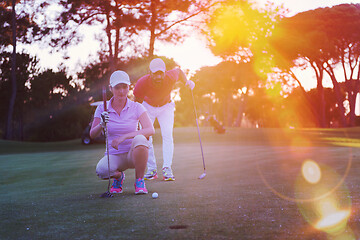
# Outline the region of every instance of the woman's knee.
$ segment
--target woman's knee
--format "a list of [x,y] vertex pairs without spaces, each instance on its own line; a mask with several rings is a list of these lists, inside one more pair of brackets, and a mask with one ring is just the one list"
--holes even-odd
[[[99,178],[104,179],[108,179],[109,177],[109,171],[107,158],[102,158],[98,163],[96,167],[96,173]],[[110,169],[110,175],[111,177],[115,169],[112,169],[114,168]],[[110,165],[111,167],[111,164]]]
[[142,135],[137,135],[134,139],[134,144],[132,152],[132,155],[133,161],[137,162],[138,161],[147,161],[148,157],[149,149],[149,143],[147,139]]
[[98,177],[102,179],[106,179],[109,178],[109,174],[107,166],[105,166],[98,164],[96,168],[96,173]]
[[133,140],[133,147],[134,149],[140,146],[144,147],[148,149],[150,147],[149,142],[144,135],[136,135]]

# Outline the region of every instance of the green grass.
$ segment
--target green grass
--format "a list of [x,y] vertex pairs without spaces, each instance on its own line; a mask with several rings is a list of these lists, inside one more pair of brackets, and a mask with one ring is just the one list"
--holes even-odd
[[[296,130],[282,129],[227,129],[227,134],[218,135],[209,128],[202,128],[201,133],[207,170],[207,176],[202,180],[196,179],[203,171],[201,155],[196,128],[178,128],[174,130],[175,148],[173,166],[176,182],[165,182],[158,180],[146,182],[150,195],[134,196],[134,170],[127,170],[124,185],[124,193],[109,199],[103,199],[98,196],[106,191],[108,181],[101,181],[96,177],[95,166],[103,154],[104,144],[82,146],[79,140],[54,143],[25,143],[6,141],[0,141],[0,204],[1,208],[0,239],[329,239],[329,235],[312,227],[301,214],[302,205],[288,199],[296,198],[295,188],[302,162],[308,158],[332,169],[340,176],[347,174],[343,185],[336,190],[339,199],[351,199],[352,214],[347,225],[352,232],[353,240],[360,237],[359,213],[360,201],[359,194],[360,150],[359,146],[360,128],[331,130],[309,129]],[[158,129],[154,139],[159,171],[162,165],[161,146],[161,136]],[[159,199],[151,199],[152,192],[159,192]],[[330,189],[339,181],[333,180]],[[346,168],[350,162],[352,168]]]

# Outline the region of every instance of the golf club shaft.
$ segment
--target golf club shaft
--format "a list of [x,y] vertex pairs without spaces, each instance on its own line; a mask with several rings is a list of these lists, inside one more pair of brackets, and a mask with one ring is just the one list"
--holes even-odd
[[193,92],[191,89],[192,100],[195,114],[195,116],[197,127],[198,134],[200,145],[202,156],[204,171],[204,173],[206,169],[205,166],[205,162],[204,157],[202,144],[200,132],[199,126],[197,113],[195,103]]
[[[108,168],[108,192],[110,189],[110,171],[109,154],[108,137],[108,133],[107,124],[105,121],[105,127],[104,132],[105,130],[106,149],[107,154]],[[102,92],[103,97],[104,111],[107,111],[106,92],[106,88],[104,85]]]

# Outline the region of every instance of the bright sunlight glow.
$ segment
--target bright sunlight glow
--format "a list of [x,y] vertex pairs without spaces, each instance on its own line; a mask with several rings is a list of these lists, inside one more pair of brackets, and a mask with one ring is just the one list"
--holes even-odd
[[320,201],[318,204],[318,209],[322,216],[322,218],[313,226],[316,228],[324,231],[330,233],[338,234],[339,233],[343,231],[346,226],[347,219],[349,218],[351,211],[349,210],[343,210],[339,209],[338,205],[334,202],[336,200],[332,199],[327,199]]
[[304,162],[302,166],[302,174],[306,181],[307,181],[312,184],[314,184],[318,183],[321,178],[321,172],[320,168],[316,162],[309,160],[308,160]]
[[350,210],[341,210],[343,211],[338,211],[331,214],[329,214],[323,217],[315,226],[317,229],[321,229],[330,228],[337,226],[338,224],[343,222],[345,220],[350,216]]

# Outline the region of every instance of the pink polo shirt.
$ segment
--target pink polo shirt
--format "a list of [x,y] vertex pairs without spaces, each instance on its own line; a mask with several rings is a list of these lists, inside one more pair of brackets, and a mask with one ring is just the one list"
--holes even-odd
[[[108,129],[109,154],[118,154],[125,153],[129,152],[131,145],[133,139],[128,139],[123,142],[119,145],[117,150],[111,146],[111,142],[118,137],[124,134],[131,132],[136,131],[138,124],[140,115],[146,111],[145,107],[141,104],[127,99],[125,106],[121,111],[120,115],[113,109],[111,105],[113,98],[111,98],[107,103],[108,107],[109,117],[109,121],[107,125]],[[103,103],[97,107],[97,108],[94,114],[94,118],[101,118],[101,114],[104,110]],[[105,155],[107,154],[105,151]]]

